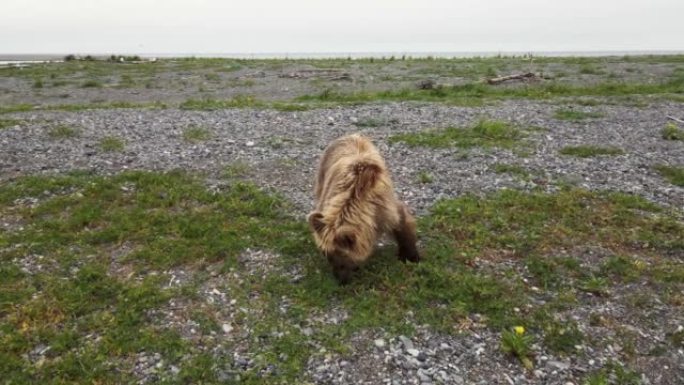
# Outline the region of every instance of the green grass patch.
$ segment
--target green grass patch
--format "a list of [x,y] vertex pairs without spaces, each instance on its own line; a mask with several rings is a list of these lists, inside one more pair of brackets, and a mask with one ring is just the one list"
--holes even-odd
[[114,136],[108,136],[101,139],[99,143],[99,148],[106,152],[119,152],[124,150],[125,146],[125,141],[121,138]]
[[676,124],[672,123],[668,123],[661,131],[661,137],[666,140],[675,140],[684,141],[684,129],[680,129]]
[[249,164],[242,162],[234,162],[224,168],[223,177],[229,179],[245,177],[249,172],[251,168]]
[[585,385],[611,385],[615,384],[626,385],[638,385],[642,384],[641,377],[639,373],[624,367],[620,364],[609,361],[603,368],[586,376],[582,384]]
[[205,141],[211,138],[211,132],[205,128],[201,127],[188,127],[183,132],[183,139],[187,142],[193,143],[198,142]]
[[180,109],[193,110],[214,110],[234,108],[251,108],[264,107],[265,103],[251,96],[238,95],[230,99],[221,100],[211,99],[189,99],[180,104]]
[[48,136],[53,139],[64,139],[73,138],[79,135],[79,130],[71,126],[65,125],[59,125],[54,127],[48,131]]
[[14,119],[0,119],[0,130],[3,129],[15,126],[21,123],[21,121]]
[[393,124],[398,122],[398,119],[395,118],[391,119],[382,118],[368,117],[363,117],[353,124],[358,127],[378,127]]
[[585,158],[600,156],[612,156],[625,154],[623,150],[619,148],[606,146],[582,145],[577,146],[567,146],[560,149],[559,153],[563,155]]
[[[171,383],[213,382],[232,359],[212,354],[246,346],[254,364],[240,374],[242,383],[297,383],[309,358],[325,347],[329,352],[344,353],[351,334],[369,328],[382,328],[389,333],[412,334],[416,325],[426,324],[443,333],[458,333],[461,322],[475,313],[486,326],[502,331],[527,322],[531,338],[541,332],[545,346],[565,354],[583,339],[570,322],[552,321],[549,315],[570,307],[577,300],[569,297],[592,275],[578,260],[567,257],[545,257],[560,249],[567,250],[580,243],[626,250],[615,255],[674,255],[684,251],[681,235],[684,225],[669,213],[638,197],[567,189],[551,195],[507,190],[484,196],[468,196],[440,201],[418,224],[425,260],[417,265],[397,262],[395,246],[381,247],[346,287],[337,285],[324,258],[316,249],[301,213],[279,197],[237,180],[247,172],[245,165],[235,164],[227,168],[224,183],[216,192],[206,189],[203,179],[183,173],[127,172],[111,176],[76,173],[59,176],[28,176],[0,185],[0,214],[11,213],[24,222],[23,228],[0,232],[0,366],[5,381],[12,383],[91,383],[138,382],[131,373],[138,352],[159,353],[166,363],[181,368]],[[184,339],[156,313],[173,299],[188,302],[175,311],[186,313],[195,324],[197,338]],[[501,260],[525,263],[531,282],[549,289],[556,297],[538,320],[531,318],[530,311],[541,306],[529,299],[530,289],[517,270]],[[675,261],[643,272],[665,288],[677,286],[684,275],[681,265]],[[597,267],[612,278],[606,285],[629,278],[628,267],[635,262],[615,258]],[[221,334],[224,314],[235,314],[230,324],[237,330],[249,328],[248,339],[204,338],[214,333]],[[226,311],[224,303],[210,304],[207,297],[214,287],[236,302],[234,310]],[[192,278],[179,288],[168,284],[175,269],[186,271]],[[26,358],[38,346],[51,346],[40,366]],[[503,343],[517,357],[527,357],[524,346],[513,340]],[[245,259],[246,249],[262,251],[275,254],[272,259]],[[23,271],[21,261],[39,260],[40,269]],[[322,315],[338,317],[339,322],[316,322]],[[36,205],[23,206],[24,198],[35,198]],[[276,367],[277,376],[266,373]],[[301,330],[311,325],[311,333]]]
[[684,186],[684,167],[680,166],[657,165],[655,168],[664,178],[674,185],[680,186]]
[[405,142],[408,146],[415,147],[419,146],[424,147],[442,148],[453,147],[467,148],[474,147],[497,147],[510,148],[518,144],[525,135],[524,131],[506,122],[491,120],[481,120],[473,126],[468,128],[462,128],[450,127],[443,129],[414,133],[398,134],[389,138],[390,143]]
[[634,95],[651,95],[678,96],[684,93],[684,76],[676,76],[662,83],[633,83],[612,81],[586,85],[572,85],[565,83],[552,81],[526,85],[518,87],[504,87],[494,86],[479,82],[467,83],[462,85],[448,86],[427,90],[409,89],[369,92],[341,93],[325,90],[319,94],[302,96],[296,99],[305,102],[318,101],[344,103],[364,103],[383,100],[390,101],[397,101],[412,100],[417,101],[440,102],[471,106],[480,105],[488,100],[513,99],[517,98],[530,99],[550,99],[560,97],[614,97]]
[[433,182],[434,178],[432,174],[428,172],[424,171],[420,171],[418,175],[418,182],[422,184],[428,184]]
[[554,117],[559,120],[578,121],[588,119],[593,119],[602,117],[605,114],[598,112],[588,112],[571,109],[560,109],[555,112]]
[[28,104],[22,103],[24,104],[19,104],[7,106],[0,106],[0,114],[19,112],[23,112],[30,111],[34,110],[34,106],[30,104]]

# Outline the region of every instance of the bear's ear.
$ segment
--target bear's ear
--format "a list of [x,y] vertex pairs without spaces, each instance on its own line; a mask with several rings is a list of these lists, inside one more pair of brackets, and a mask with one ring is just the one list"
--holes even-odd
[[340,248],[348,250],[352,250],[354,247],[356,239],[355,235],[352,233],[342,233],[344,234],[339,234],[335,237],[334,241],[336,245]]
[[308,220],[309,224],[313,230],[317,233],[321,233],[325,226],[325,224],[323,221],[323,217],[322,213],[318,212],[313,212],[308,215]]

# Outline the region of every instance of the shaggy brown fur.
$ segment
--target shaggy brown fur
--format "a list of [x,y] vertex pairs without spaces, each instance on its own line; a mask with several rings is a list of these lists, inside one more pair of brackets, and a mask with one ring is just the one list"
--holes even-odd
[[399,260],[419,262],[419,255],[416,248],[415,221],[406,205],[397,199],[389,173],[382,157],[370,140],[359,135],[355,134],[336,139],[326,148],[321,159],[315,186],[316,209],[307,216],[317,245],[327,257],[333,269],[334,274],[340,283],[347,283],[353,271],[372,254],[377,240],[383,233],[392,232],[398,244]]

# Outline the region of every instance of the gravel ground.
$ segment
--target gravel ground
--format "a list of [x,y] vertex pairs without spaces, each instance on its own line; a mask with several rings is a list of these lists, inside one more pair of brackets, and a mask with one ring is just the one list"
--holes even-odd
[[[684,204],[684,189],[670,184],[653,169],[654,164],[680,164],[684,158],[684,147],[680,141],[662,140],[660,131],[667,121],[666,115],[681,115],[683,105],[675,103],[658,103],[645,108],[605,106],[591,108],[603,112],[605,117],[578,122],[560,121],[553,118],[557,105],[510,100],[497,106],[473,108],[399,103],[298,112],[284,112],[246,109],[203,112],[172,110],[97,110],[81,112],[37,112],[9,115],[22,123],[0,131],[0,181],[26,174],[90,170],[100,173],[110,173],[128,169],[163,170],[182,169],[208,172],[216,184],[225,167],[237,164],[246,166],[247,176],[268,187],[274,187],[302,210],[311,207],[312,178],[319,154],[329,141],[346,133],[361,132],[373,138],[387,158],[400,195],[420,213],[424,213],[437,199],[469,193],[479,193],[505,188],[532,188],[540,185],[548,190],[555,190],[559,184],[572,184],[591,189],[605,189],[637,194],[655,202],[682,208]],[[446,149],[410,148],[402,144],[388,144],[387,138],[397,133],[418,131],[438,127],[469,125],[484,117],[509,121],[523,128],[532,126],[544,129],[528,133],[526,152],[492,149]],[[616,146],[624,150],[625,155],[578,158],[557,154],[561,147],[581,144]],[[491,166],[498,163],[519,165],[530,172],[531,179],[495,173]],[[190,127],[201,127],[211,132],[211,139],[198,143],[188,143],[183,138],[183,131]],[[100,149],[99,142],[105,136],[121,137],[126,143],[122,152],[105,152]],[[48,131],[57,125],[67,125],[79,131],[75,138],[51,139]],[[375,127],[358,127],[354,124],[372,118],[388,123]],[[431,173],[432,183],[418,183],[421,172]]]
[[[560,185],[571,184],[594,190],[611,190],[636,194],[662,205],[684,209],[684,188],[670,184],[653,169],[653,165],[684,163],[684,143],[664,140],[659,135],[668,115],[683,117],[683,104],[660,102],[641,108],[620,106],[574,107],[603,113],[603,117],[576,122],[562,121],[552,118],[559,105],[525,101],[508,101],[492,106],[474,108],[398,103],[294,112],[242,109],[206,112],[173,110],[94,110],[79,112],[49,111],[8,114],[3,117],[19,120],[17,125],[0,130],[0,183],[26,174],[51,174],[83,169],[106,174],[132,169],[159,170],[183,169],[206,172],[208,185],[217,188],[230,182],[225,176],[226,170],[277,191],[294,203],[296,215],[303,217],[312,206],[312,181],[318,157],[328,141],[346,133],[361,132],[373,138],[388,160],[399,194],[422,216],[437,200],[469,193],[481,194],[505,188],[557,190]],[[577,384],[585,374],[619,359],[620,345],[605,343],[599,351],[583,345],[584,353],[570,358],[556,357],[536,346],[535,369],[531,374],[500,351],[500,333],[485,328],[475,314],[464,321],[463,334],[443,335],[421,326],[412,338],[387,334],[381,330],[366,330],[351,337],[352,353],[342,356],[321,350],[309,359],[303,379],[322,384]],[[484,117],[509,121],[521,127],[541,127],[528,133],[523,150],[410,148],[403,144],[389,144],[387,139],[394,134],[450,126],[467,126]],[[639,358],[633,366],[641,371],[644,384],[684,384],[684,351],[680,349],[658,357]],[[663,322],[648,329],[626,322],[634,331],[638,350],[649,351],[684,324],[684,315],[662,304],[651,309]],[[164,363],[158,354],[141,352],[136,358],[135,370],[142,384],[177,375],[179,368]],[[213,274],[199,293],[207,302],[223,304],[222,331],[229,335],[234,309],[229,296],[217,289],[215,283],[228,278]],[[557,151],[564,146],[580,144],[609,145],[624,149],[624,155],[578,158],[560,155]],[[169,308],[160,310],[159,319],[177,330],[190,341],[196,338],[195,327],[182,312],[183,304],[170,303]],[[207,344],[215,355],[231,355],[236,366],[223,370],[219,377],[226,381],[239,379],[240,371],[251,368],[248,348],[228,352],[221,350],[221,344]],[[273,267],[274,254],[248,249],[240,260],[255,275]],[[584,333],[600,339],[607,330],[589,326],[590,313],[598,310],[594,307],[558,315],[576,320]],[[188,127],[201,127],[211,132],[211,139],[190,144],[182,136]],[[528,178],[496,173],[492,166],[498,163],[518,165],[531,173]],[[122,152],[104,152],[98,142],[105,136],[118,136],[126,142]],[[62,124],[78,129],[76,137],[60,139],[50,138],[49,131]],[[618,306],[603,303],[602,313],[613,318],[626,320],[635,315],[623,313]],[[344,321],[345,313],[323,314],[311,323],[315,334],[315,322],[332,323]],[[181,285],[189,273],[175,270],[169,285]],[[358,127],[367,118],[388,122],[376,127]],[[419,173],[431,173],[432,182],[419,183]],[[113,264],[112,274],[127,274]],[[596,250],[580,250],[579,254],[592,255]],[[284,272],[296,280],[298,271]]]

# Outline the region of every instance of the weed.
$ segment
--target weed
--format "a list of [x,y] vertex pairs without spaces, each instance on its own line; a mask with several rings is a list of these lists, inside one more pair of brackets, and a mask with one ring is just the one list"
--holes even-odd
[[211,132],[203,127],[188,127],[183,132],[183,139],[187,142],[198,142],[205,141],[211,138]]
[[588,119],[599,118],[605,115],[601,113],[597,112],[587,112],[570,109],[560,109],[555,112],[554,117],[557,119],[561,120],[578,121]]
[[125,144],[124,140],[118,137],[114,136],[106,136],[99,141],[99,146],[103,151],[108,152],[119,152],[124,150]]
[[65,139],[72,138],[78,136],[79,132],[76,128],[70,126],[64,125],[59,125],[54,127],[47,132],[49,136],[54,139]]
[[684,167],[680,166],[657,165],[655,168],[661,175],[674,185],[680,186],[684,186]]
[[600,296],[605,295],[607,290],[608,282],[605,278],[596,275],[592,275],[584,279],[580,287],[583,291]]
[[387,125],[392,123],[396,123],[398,121],[395,119],[386,119],[369,117],[365,117],[358,120],[358,121],[353,124],[358,127],[377,127]]
[[638,373],[628,369],[625,369],[622,365],[612,362],[608,362],[603,369],[599,370],[596,372],[588,375],[584,380],[583,385],[637,385],[641,384],[641,378]]
[[423,184],[427,184],[432,183],[434,178],[433,177],[429,172],[421,171],[418,175],[418,179],[419,183]]
[[661,135],[663,139],[668,140],[675,140],[684,141],[684,129],[678,128],[676,124],[672,123],[668,123],[661,131]]
[[575,352],[575,346],[581,345],[583,340],[583,336],[576,323],[570,321],[564,322],[556,321],[552,321],[544,324],[544,343],[548,348],[557,353],[562,353],[569,354]]
[[232,108],[248,108],[263,107],[264,103],[251,96],[246,96],[240,95],[231,99],[225,100],[203,99],[204,100],[190,99],[180,104],[180,109],[197,110],[214,110]]
[[501,347],[504,352],[512,355],[519,359],[525,368],[529,370],[533,369],[533,364],[530,358],[531,351],[531,347],[533,340],[530,335],[526,335],[523,327],[518,326],[512,330],[504,330],[502,333]]
[[0,130],[18,125],[22,122],[21,121],[13,119],[0,119]]
[[443,147],[458,147],[465,148],[481,146],[482,147],[500,147],[509,148],[517,144],[525,135],[522,130],[502,121],[486,120],[481,120],[471,128],[460,128],[450,127],[445,129],[416,133],[410,133],[395,135],[389,138],[390,143],[403,142],[412,147],[417,146],[440,148]]
[[251,167],[247,163],[239,162],[234,162],[224,168],[223,176],[226,178],[231,179],[243,177],[247,175]]
[[624,154],[624,150],[614,147],[603,146],[585,145],[580,145],[578,146],[567,146],[562,148],[559,152],[560,154],[583,158],[593,157],[598,156],[609,156],[620,155]]

